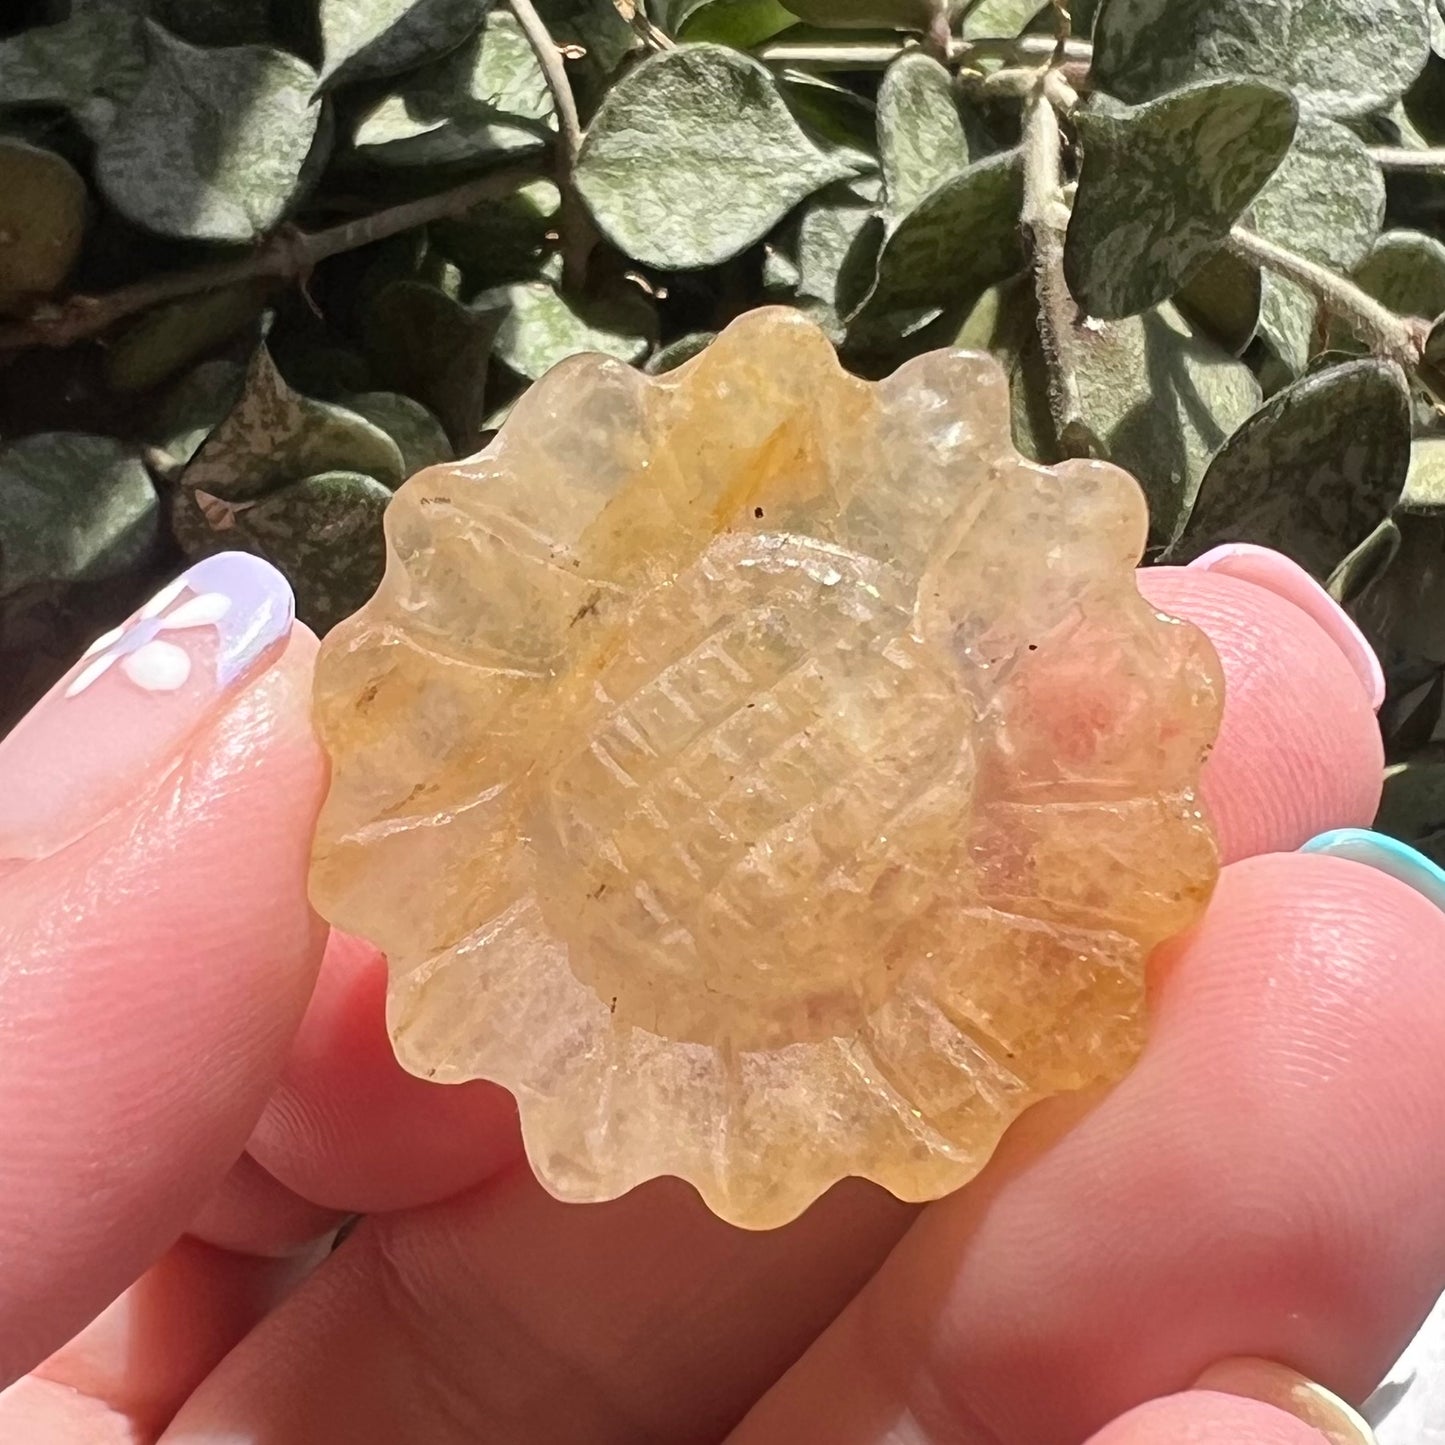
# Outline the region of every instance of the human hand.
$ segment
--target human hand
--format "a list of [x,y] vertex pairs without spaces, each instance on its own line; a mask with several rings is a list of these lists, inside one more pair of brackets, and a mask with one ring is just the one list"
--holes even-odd
[[[249,562],[211,570],[198,595],[230,597],[226,618],[166,629],[142,658],[151,625],[80,665],[0,749],[0,989],[0,1384],[34,1371],[0,1397],[0,1439],[34,1445],[236,1442],[276,1445],[734,1441],[735,1445],[1074,1445],[1095,1430],[1094,1445],[1320,1445],[1318,1432],[1270,1406],[1188,1387],[1215,1362],[1246,1355],[1284,1362],[1352,1398],[1373,1387],[1445,1282],[1445,918],[1424,894],[1370,866],[1291,850],[1323,829],[1370,821],[1381,766],[1369,660],[1294,569],[1250,554],[1214,569],[1154,569],[1140,579],[1153,601],[1204,626],[1222,656],[1229,685],[1226,719],[1205,787],[1228,863],[1205,922],[1155,958],[1151,1039],[1138,1067],[1103,1100],[1058,1099],[1021,1119],[975,1185],[919,1211],[849,1181],[784,1230],[750,1235],[720,1223],[677,1181],[657,1181],[610,1205],[565,1206],[544,1195],[523,1164],[508,1096],[484,1082],[443,1089],[405,1076],[393,1062],[382,1024],[385,966],[366,946],[325,932],[305,903],[306,855],[326,770],[307,726],[314,639],[289,622],[274,574]],[[353,1210],[368,1215],[329,1256],[328,1233]],[[113,664],[75,697],[65,693],[108,656]]]

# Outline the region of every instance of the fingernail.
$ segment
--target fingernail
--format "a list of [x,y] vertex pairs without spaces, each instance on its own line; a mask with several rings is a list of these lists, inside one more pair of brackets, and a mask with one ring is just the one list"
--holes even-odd
[[176,765],[189,738],[223,698],[276,659],[293,625],[295,604],[287,581],[273,566],[248,554],[228,551],[197,563],[122,625],[100,638],[0,744],[0,861],[46,857],[75,841]]
[[1342,828],[1320,834],[1306,842],[1299,851],[1341,857],[1378,869],[1411,887],[1445,910],[1445,870],[1408,844],[1387,835],[1370,830],[1355,828]]
[[1265,588],[1299,607],[1315,620],[1337,644],[1353,667],[1376,711],[1385,699],[1385,680],[1381,664],[1363,633],[1329,594],[1309,573],[1283,554],[1256,544],[1236,543],[1219,546],[1201,555],[1188,565],[1195,568],[1224,573]]
[[1272,1405],[1316,1429],[1333,1445],[1377,1445],[1375,1434],[1360,1414],[1344,1401],[1321,1385],[1288,1367],[1268,1360],[1243,1357],[1224,1361],[1204,1371],[1192,1388],[1248,1398]]

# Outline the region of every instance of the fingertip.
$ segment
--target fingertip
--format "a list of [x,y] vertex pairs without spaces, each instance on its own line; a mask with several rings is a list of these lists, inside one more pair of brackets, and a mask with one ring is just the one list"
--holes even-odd
[[1225,862],[1279,849],[1292,849],[1329,827],[1369,825],[1377,809],[1382,783],[1383,750],[1371,700],[1356,667],[1333,636],[1307,610],[1271,590],[1219,570],[1160,567],[1138,573],[1140,591],[1159,609],[1197,624],[1212,641],[1227,680],[1222,729],[1202,777],[1202,796],[1216,827]]
[[928,1209],[865,1297],[875,1315],[867,1337],[908,1387],[955,1402],[961,1417],[987,1419],[1007,1441],[1071,1440],[1136,1403],[1187,1386],[1214,1362],[1238,1356],[1288,1361],[1347,1398],[1364,1398],[1411,1337],[1445,1279],[1445,1150],[1445,914],[1397,879],[1353,861],[1312,854],[1267,854],[1226,866],[1204,920],[1161,951],[1147,1044],[1135,1067],[1091,1108],[1010,1148],[1009,1138],[974,1186]]
[[1327,1438],[1308,1424],[1269,1405],[1230,1395],[1197,1389],[1141,1404],[1091,1436],[1086,1445],[1328,1445]]
[[[44,703],[70,719],[57,746],[91,770],[121,769],[118,804],[22,851],[0,883],[0,1015],[6,1026],[0,1080],[0,1253],[12,1260],[0,1309],[0,1378],[11,1378],[60,1344],[172,1243],[238,1156],[278,1072],[314,981],[326,929],[308,905],[305,882],[311,832],[325,785],[326,763],[310,728],[310,678],[316,639],[298,628],[285,636],[210,631],[221,604],[205,591],[194,597],[198,638],[182,690],[147,689],[114,666],[90,691],[112,682],[111,700],[81,694],[89,713],[66,714],[65,688]],[[85,798],[63,758],[50,779],[67,807]],[[126,736],[112,740],[107,733],[111,705],[130,710]],[[164,757],[144,737],[147,715],[164,736]],[[39,838],[17,812],[11,839]],[[189,607],[168,589],[162,606]],[[155,685],[180,676],[139,673]],[[25,747],[47,747],[40,727]],[[236,655],[249,670],[227,672]]]
[[522,1154],[514,1102],[504,1090],[480,1080],[452,1086],[430,1083],[405,1072],[395,1059],[385,1025],[387,965],[380,953],[364,941],[333,930],[317,986],[279,1082],[249,1142],[249,1151],[278,1180],[304,1198],[329,1207],[368,1213],[412,1207],[457,1194],[513,1164]]
[[[32,1378],[45,1380],[104,1406],[131,1423],[138,1439],[154,1440],[190,1394],[237,1343],[326,1256],[315,1246],[307,1256],[265,1259],[232,1254],[191,1239],[181,1239],[79,1333],[34,1370]],[[49,1445],[50,1436],[9,1436],[0,1431],[0,1438]]]
[[1210,550],[1188,563],[1189,568],[1227,574],[1270,591],[1297,606],[1321,626],[1351,664],[1373,710],[1378,711],[1385,698],[1386,680],[1378,656],[1362,631],[1319,582],[1300,565],[1274,549],[1250,543],[1227,543]]
[[1211,1341],[1216,1356],[1249,1342],[1243,1353],[1300,1360],[1320,1379],[1363,1398],[1407,1342],[1445,1280],[1439,1200],[1445,1187],[1445,1053],[1445,913],[1428,897],[1394,876],[1350,858],[1319,853],[1275,853],[1245,859],[1224,869],[1209,911],[1197,927],[1159,950],[1148,1045],[1138,1067],[1119,1089],[1136,1107],[1120,1115],[1138,1145],[1151,1133],[1161,1154],[1169,1138],[1182,1139],[1195,1177],[1222,1181],[1206,1212],[1242,1255],[1252,1240],[1272,1239],[1252,1267],[1250,1289],[1267,1281],[1274,1314],[1231,1320],[1230,1300],[1219,1302],[1218,1319],[1233,1325]]
[[1316,836],[1302,845],[1300,852],[1332,856],[1364,864],[1400,881],[1441,910],[1445,910],[1445,869],[1400,839],[1368,829],[1338,828]]
[[249,1153],[242,1154],[217,1190],[205,1201],[190,1222],[187,1233],[196,1240],[236,1254],[278,1258],[304,1253],[319,1240],[334,1234],[346,1217],[344,1213],[317,1205],[286,1188],[258,1164]]

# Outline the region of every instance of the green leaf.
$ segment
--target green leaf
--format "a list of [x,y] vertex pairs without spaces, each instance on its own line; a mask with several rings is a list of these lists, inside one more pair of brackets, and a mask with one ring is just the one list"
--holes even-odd
[[482,434],[489,439],[505,425],[513,409],[530,388],[530,384],[523,383],[518,391],[508,396],[491,410],[483,420],[481,428]]
[[1258,333],[1271,360],[1263,377],[1267,391],[1272,392],[1303,374],[1308,365],[1319,307],[1315,299],[1294,283],[1268,272],[1261,277],[1261,305]]
[[969,145],[949,71],[938,61],[917,51],[904,53],[888,67],[880,87],[877,106],[877,122],[889,216],[903,217],[931,191],[963,170],[970,161]]
[[371,422],[392,438],[401,452],[404,476],[409,477],[430,466],[452,460],[454,456],[444,428],[432,412],[409,396],[393,392],[379,391],[345,395],[340,401],[344,407]]
[[296,393],[283,380],[264,344],[253,356],[240,401],[212,433],[183,473],[185,490],[205,493],[226,502],[245,502],[318,471],[340,469],[363,471],[392,488],[402,481],[403,465],[399,448],[385,432],[352,411]]
[[[1253,205],[1246,224],[1263,235],[1334,270],[1348,271],[1362,258],[1379,232],[1385,205],[1384,181],[1380,169],[1358,137],[1337,123],[1306,115],[1301,119],[1288,155]],[[1315,337],[1318,308],[1314,298],[1290,281],[1269,273],[1264,276],[1259,334],[1270,358],[1262,377],[1271,392],[1302,374],[1307,365]]]
[[796,254],[798,267],[797,294],[818,301],[836,319],[852,310],[867,292],[874,274],[883,228],[871,204],[860,197],[855,187],[839,185],[822,193],[805,207],[798,225]]
[[58,290],[69,275],[80,252],[86,226],[87,196],[85,184],[71,165],[54,152],[0,137],[0,313],[19,311]]
[[487,411],[485,395],[488,363],[502,311],[467,307],[430,284],[403,279],[386,285],[371,299],[364,321],[364,341],[368,357],[386,385],[422,401],[442,421],[457,455],[467,455],[477,447]]
[[[1384,232],[1354,270],[1353,279],[1360,288],[1397,314],[1429,319],[1445,314],[1445,246],[1433,237],[1419,231],[1401,229]],[[1445,374],[1437,322],[1432,328],[1414,379],[1438,398],[1445,396]],[[1329,328],[1328,345],[1333,349],[1357,354],[1365,349],[1349,328],[1335,320]]]
[[797,260],[798,226],[790,222],[765,243],[762,273],[764,295],[771,301],[787,301],[795,298],[801,274]]
[[954,338],[954,344],[959,348],[988,351],[1011,370],[1035,331],[1037,309],[1031,273],[1021,273],[988,288],[968,311]]
[[1174,297],[1175,304],[1190,323],[1210,335],[1235,356],[1242,354],[1255,335],[1261,315],[1263,283],[1260,271],[1230,251],[1220,250],[1207,260]]
[[1375,829],[1410,844],[1439,864],[1445,865],[1445,762],[1434,758],[1403,762],[1386,769],[1380,806],[1374,824]]
[[1398,511],[1412,514],[1445,516],[1445,437],[1418,438],[1412,444],[1410,464],[1404,488],[1398,504]]
[[1445,517],[1436,512],[1397,511],[1392,521],[1398,536],[1398,544],[1389,564],[1351,604],[1350,611],[1382,656],[1398,655],[1438,663],[1445,662]]
[[1445,245],[1433,237],[1418,231],[1398,229],[1386,232],[1377,238],[1370,251],[1354,269],[1354,279],[1360,287],[1384,305],[1402,315],[1433,318],[1445,312]]
[[1428,52],[1428,25],[1422,0],[1106,0],[1094,28],[1093,80],[1106,91],[1132,102],[1147,100],[1195,80],[1239,74],[1264,77],[1293,91],[1302,108],[1326,115],[1357,116],[1384,109],[1404,91],[1423,66]]
[[1359,543],[1336,564],[1326,583],[1326,589],[1333,598],[1343,606],[1350,607],[1387,572],[1399,551],[1400,534],[1393,517],[1386,517],[1365,539]]
[[1395,134],[1387,133],[1380,138],[1387,144],[1399,144],[1409,148],[1445,145],[1445,60],[1433,52],[1424,69],[1388,117]]
[[[1098,13],[1104,0],[1071,0],[1069,7],[1072,23],[1072,34],[1083,39],[1091,39],[1096,28]],[[1051,23],[1054,18],[1053,6],[1051,4],[1040,11],[1040,16]],[[1037,19],[1031,28],[1037,30],[1040,26]]]
[[154,486],[136,450],[111,438],[75,433],[38,433],[0,447],[0,597],[26,586],[46,582],[91,582],[116,577],[144,563],[153,552],[158,535],[159,509]]
[[865,28],[891,28],[925,32],[931,24],[935,11],[933,0],[788,0],[787,8],[801,20],[824,27]]
[[1018,217],[1022,199],[1022,168],[1017,150],[980,160],[930,192],[911,211],[895,222],[879,253],[875,282],[865,302],[855,315],[875,317],[912,308],[936,308],[972,299],[977,293],[1021,267],[1023,256]]
[[[716,3],[725,3],[725,0],[633,0],[658,27],[677,38],[682,38],[682,31],[690,20],[700,12]],[[796,24],[796,16],[791,19]]]
[[1187,560],[1222,542],[1248,541],[1277,548],[1322,578],[1389,513],[1402,492],[1410,462],[1409,398],[1403,375],[1395,365],[1374,358],[1347,362],[1307,375],[1273,397],[1231,436],[1211,462],[1177,556]]
[[538,61],[515,18],[506,11],[491,12],[482,30],[448,56],[407,76],[396,92],[382,99],[359,119],[352,141],[365,159],[391,165],[448,164],[542,148],[555,130],[552,99]]
[[570,356],[597,351],[631,363],[642,361],[650,349],[658,327],[654,307],[641,291],[629,285],[608,296],[577,303],[563,297],[548,281],[520,283],[478,296],[474,304],[480,308],[506,307],[506,313],[495,336],[494,356],[519,376],[533,381]]
[[716,337],[716,333],[703,331],[686,334],[660,348],[647,362],[643,368],[647,374],[657,376],[673,370],[700,354]]
[[273,286],[268,280],[255,280],[179,299],[145,313],[106,347],[103,370],[107,384],[118,392],[142,392],[154,387],[247,328],[256,325]]
[[584,52],[575,60],[569,62],[569,71],[574,81],[597,87],[604,85],[631,52],[639,47],[639,38],[629,23],[623,18],[612,0],[535,0],[538,11],[553,39]]
[[1434,318],[1426,337],[1420,365],[1416,372],[1416,380],[1439,402],[1445,401],[1445,313]]
[[[982,0],[970,10],[963,23],[961,34],[967,39],[1017,36],[1023,32],[1042,8],[1037,0]],[[1074,34],[1086,33],[1077,22],[1078,3],[1069,7],[1074,20]]]
[[325,334],[300,334],[282,332],[269,340],[272,358],[287,386],[310,397],[338,403],[344,395],[370,390],[373,378],[370,364],[366,358],[354,349],[338,343]]
[[106,133],[96,155],[96,179],[110,201],[125,217],[154,232],[188,239],[248,242],[273,228],[295,200],[321,112],[311,101],[315,73],[296,57],[260,45],[211,50],[184,44],[153,24],[147,24],[149,59],[144,85]]
[[475,0],[319,0],[319,18],[323,61],[319,79],[323,89],[399,73],[445,54],[468,39],[479,24],[483,7]]
[[1080,110],[1075,119],[1085,154],[1065,248],[1065,276],[1078,303],[1091,314],[1109,319],[1132,314],[1175,294],[1215,250],[1285,156],[1296,128],[1296,106],[1288,92],[1256,80],[1231,79],[1202,82],[1125,112]]
[[7,106],[43,105],[63,107],[76,117],[93,140],[102,136],[118,110],[140,87],[146,70],[145,52],[138,17],[121,9],[94,6],[58,24],[30,28],[0,42],[0,102]]
[[463,217],[434,223],[429,232],[437,252],[454,261],[463,271],[469,284],[477,289],[537,275],[548,248],[547,236],[554,228],[560,197],[556,185],[543,179],[524,187],[502,199],[481,204]]
[[1421,755],[1416,760],[1423,762],[1427,756],[1439,760],[1445,752],[1435,740],[1445,702],[1445,668],[1426,659],[1412,658],[1387,673],[1387,698],[1379,713],[1379,723],[1388,757],[1413,753]]
[[769,240],[764,256],[764,289],[769,298],[795,303],[810,314],[839,343],[844,332],[840,318],[854,309],[871,284],[884,228],[871,200],[861,191],[873,188],[840,181],[812,198]]
[[1348,271],[1363,257],[1381,228],[1386,195],[1381,170],[1359,138],[1339,123],[1305,116],[1301,119],[1286,157],[1253,204],[1248,224],[1264,236],[1330,268]]
[[209,435],[238,403],[245,387],[247,367],[228,359],[215,359],[202,363],[175,384],[162,399],[146,430],[153,449],[152,464],[169,473],[177,472],[189,462]]
[[239,548],[266,558],[286,576],[295,594],[298,618],[323,635],[366,602],[378,586],[386,563],[382,518],[391,493],[370,475],[336,470],[304,479],[251,505],[216,512],[215,547]]
[[823,76],[796,69],[782,71],[777,78],[778,89],[793,116],[811,142],[833,160],[844,166],[857,177],[874,175],[880,168],[877,141],[876,107],[864,96]]
[[[1074,357],[1085,423],[1102,444],[1106,458],[1136,475],[1149,500],[1151,538],[1162,543],[1175,536],[1189,516],[1211,456],[1259,403],[1260,389],[1250,369],[1207,337],[1194,333],[1172,305],[1167,303],[1139,315],[1112,322],[1093,321],[1074,330]],[[1036,332],[1032,332],[1013,373],[1014,432],[1022,450],[1047,462],[1060,461],[1048,408],[1047,378]]]
[[662,9],[661,23],[678,38],[694,42],[713,42],[739,49],[748,49],[769,39],[798,22],[796,17],[775,0],[682,0]]
[[629,256],[664,269],[690,269],[720,263],[757,241],[804,197],[848,173],[844,165],[817,149],[799,128],[765,66],[717,45],[683,45],[645,60],[613,87],[591,124],[577,164],[576,185],[604,234]]

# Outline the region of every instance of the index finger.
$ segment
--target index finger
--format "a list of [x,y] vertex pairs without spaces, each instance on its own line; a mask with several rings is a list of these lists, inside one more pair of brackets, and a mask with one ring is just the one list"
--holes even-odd
[[308,721],[314,637],[291,626],[290,590],[277,572],[254,558],[235,558],[188,577],[67,675],[0,749],[0,860],[0,952],[0,1385],[54,1350],[133,1280],[175,1239],[239,1154],[284,1058],[312,987],[325,931],[305,899],[306,854],[326,771]]

